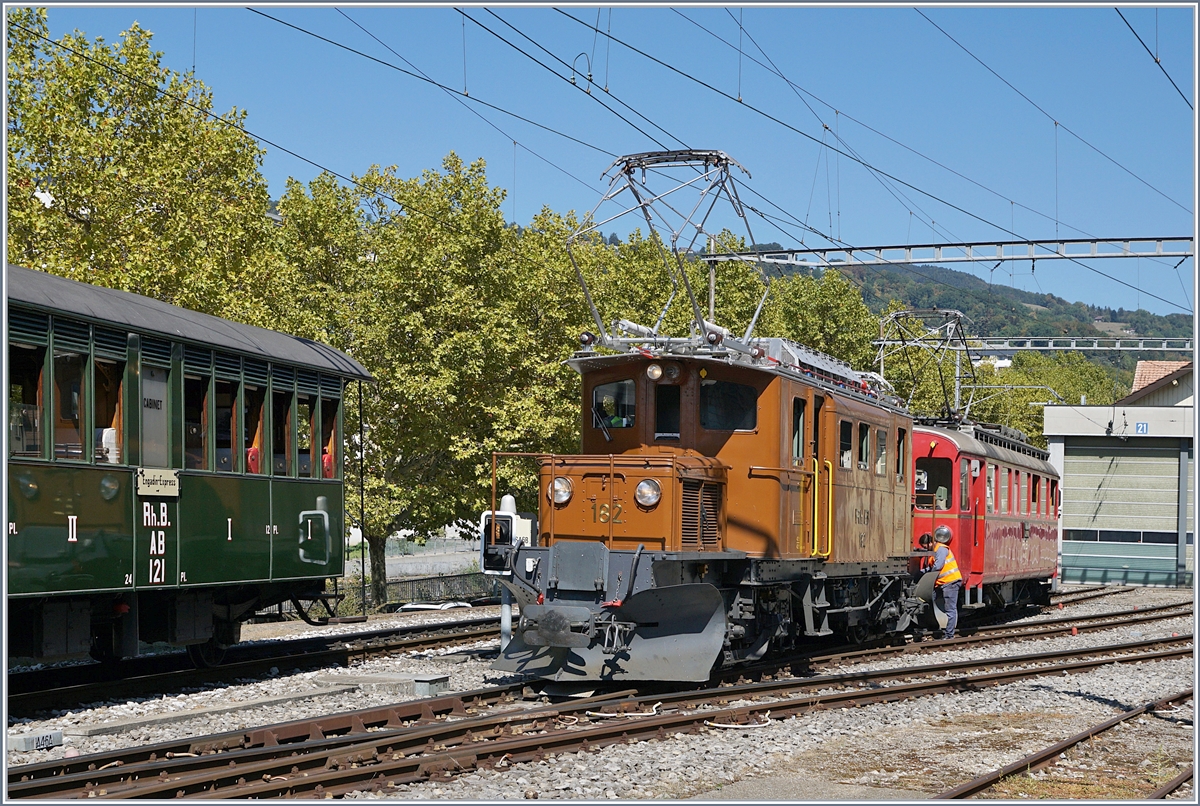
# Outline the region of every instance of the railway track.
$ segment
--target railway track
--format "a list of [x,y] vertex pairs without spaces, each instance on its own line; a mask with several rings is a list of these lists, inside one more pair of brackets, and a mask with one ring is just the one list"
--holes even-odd
[[[499,638],[499,618],[484,618],[425,625],[414,625],[350,634],[266,642],[230,648],[231,661],[217,667],[198,669],[189,666],[111,677],[102,672],[86,671],[78,674],[94,678],[83,682],[72,680],[71,670],[92,670],[101,665],[62,667],[45,671],[49,673],[29,672],[9,675],[8,714],[22,716],[48,709],[63,709],[98,701],[159,694],[194,685],[202,685],[266,674],[273,666],[304,670],[335,665],[344,667],[375,656],[472,643]],[[158,668],[153,664],[125,667],[132,672]],[[179,653],[173,653],[173,660],[178,661]]]
[[726,683],[706,689],[668,692],[630,689],[567,702],[518,707],[516,686],[484,690],[180,742],[9,768],[9,797],[212,798],[287,797],[326,797],[444,777],[479,767],[499,767],[543,757],[548,753],[570,752],[709,728],[729,727],[747,730],[774,718],[827,708],[842,708],[985,687],[1038,676],[1077,673],[1113,663],[1137,663],[1192,655],[1191,635],[1077,650],[906,667],[897,669],[745,683]]
[[[1055,765],[1063,754],[1080,744],[1144,714],[1165,710],[1172,705],[1193,699],[1193,690],[1189,689],[1159,700],[1134,708],[1057,743],[1028,755],[1003,767],[936,795],[933,799],[960,799],[974,796],[986,791],[1008,778],[1019,775],[1028,775]],[[1192,768],[1190,764],[1183,772],[1148,795],[1148,799],[1164,799],[1192,779]]]

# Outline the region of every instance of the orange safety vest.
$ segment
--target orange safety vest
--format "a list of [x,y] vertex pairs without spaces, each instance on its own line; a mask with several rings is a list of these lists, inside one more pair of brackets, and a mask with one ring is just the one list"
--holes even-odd
[[954,582],[959,581],[963,578],[953,553],[947,545],[947,555],[941,571],[935,582],[935,586],[942,586]]

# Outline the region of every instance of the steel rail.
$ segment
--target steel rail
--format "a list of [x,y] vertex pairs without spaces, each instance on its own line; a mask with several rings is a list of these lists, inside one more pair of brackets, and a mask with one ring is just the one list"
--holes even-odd
[[1065,598],[1060,601],[1061,604],[1066,605],[1108,596],[1132,592],[1135,589],[1131,587],[1118,587],[1097,591],[1091,591],[1069,598]]
[[[499,636],[498,619],[476,620],[491,624],[457,632],[373,643],[358,641],[354,635],[340,636],[323,644],[340,643],[344,645],[295,653],[295,646],[285,653],[204,669],[189,669],[10,694],[7,702],[8,714],[23,715],[53,708],[61,709],[70,705],[171,690],[182,685],[222,681],[234,678],[259,675],[282,663],[291,668],[313,669],[333,665],[349,667],[355,659],[435,647],[489,640]],[[439,625],[434,630],[448,629]]]
[[1048,747],[1030,754],[998,769],[936,795],[931,799],[959,799],[969,797],[987,789],[1005,778],[1023,771],[1030,771],[1051,765],[1060,754],[1080,743],[1144,713],[1156,710],[1176,702],[1192,699],[1193,690],[1189,689],[1159,700],[1131,709]]
[[1173,779],[1147,796],[1148,800],[1164,799],[1171,794],[1193,779],[1193,765],[1188,765],[1187,768]]
[[[761,723],[757,719],[794,715],[820,709],[850,707],[873,703],[897,701],[932,694],[976,689],[1029,677],[1085,671],[1113,662],[1144,662],[1191,654],[1191,648],[1028,669],[1018,669],[994,674],[901,684],[884,688],[819,694],[791,700],[765,702],[690,713],[668,713],[607,721],[597,726],[574,730],[564,729],[485,742],[465,740],[460,746],[411,756],[384,742],[365,743],[328,758],[321,772],[265,775],[257,782],[227,771],[205,791],[182,792],[182,796],[209,798],[334,797],[356,791],[420,781],[505,762],[534,760],[550,753],[582,751],[648,737],[696,731],[705,723],[748,726]],[[153,787],[159,796],[172,792],[174,782],[168,779]],[[110,791],[109,797],[124,794]]]
[[[960,678],[948,682],[940,675],[959,669],[987,667],[989,662],[968,661],[953,665],[941,664],[871,673],[857,673],[771,683],[745,684],[706,690],[629,697],[630,691],[524,711],[494,714],[470,720],[462,708],[446,707],[456,698],[441,698],[441,714],[458,714],[460,722],[429,724],[434,716],[426,701],[406,702],[407,713],[427,715],[411,727],[396,727],[402,721],[385,709],[376,709],[374,721],[356,712],[317,720],[316,728],[307,720],[248,733],[228,734],[213,743],[194,739],[189,750],[172,749],[175,755],[205,754],[224,747],[245,748],[248,744],[267,749],[258,755],[244,751],[153,763],[161,754],[141,755],[143,764],[119,767],[115,754],[107,754],[106,770],[97,766],[105,757],[73,758],[74,769],[55,770],[56,761],[41,764],[36,776],[26,775],[26,767],[12,770],[10,779],[19,772],[36,783],[10,783],[9,794],[15,797],[63,795],[64,790],[91,796],[133,797],[212,793],[212,775],[203,768],[220,767],[223,775],[217,784],[220,797],[242,796],[244,786],[258,792],[258,783],[244,783],[254,778],[296,775],[292,768],[308,773],[330,766],[333,756],[358,759],[347,763],[358,764],[369,755],[428,752],[464,741],[499,740],[505,731],[523,733],[517,722],[533,723],[529,730],[542,730],[546,721],[597,707],[632,709],[659,703],[698,704],[767,696],[797,690],[870,683],[874,680],[934,674],[940,678],[931,682],[941,691],[977,686],[983,678]],[[897,699],[915,695],[926,682],[808,697],[820,707],[835,707],[839,697],[850,703],[867,698]],[[1088,650],[1092,655],[1135,650],[1149,646],[1188,643],[1190,637],[1147,641]],[[1009,665],[1079,656],[1077,651],[996,659],[991,664]],[[326,722],[336,720],[353,734],[340,742],[340,749],[321,741],[330,732]],[[1016,670],[1016,677],[1060,672],[1063,666]],[[1131,660],[1128,656],[1081,663],[1075,662],[1071,669]],[[1191,653],[1189,648],[1132,657],[1142,660]],[[132,778],[155,778],[151,791],[127,782]],[[370,724],[385,728],[379,733],[363,735]],[[765,709],[787,707],[785,703],[767,703]],[[172,776],[165,767],[184,774]],[[386,723],[380,726],[380,713],[385,715]]]

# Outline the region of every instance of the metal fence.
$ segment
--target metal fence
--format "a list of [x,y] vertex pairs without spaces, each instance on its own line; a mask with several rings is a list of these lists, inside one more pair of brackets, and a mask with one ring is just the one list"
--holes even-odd
[[498,597],[500,593],[500,585],[497,577],[476,572],[464,574],[431,576],[387,581],[387,598],[389,603],[468,601],[488,597]]

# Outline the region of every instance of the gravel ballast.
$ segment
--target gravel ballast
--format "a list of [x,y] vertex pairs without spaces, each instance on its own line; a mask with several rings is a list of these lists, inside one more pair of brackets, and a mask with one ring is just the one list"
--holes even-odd
[[[465,773],[447,781],[416,784],[356,796],[425,799],[575,798],[588,800],[701,797],[719,800],[808,799],[901,799],[928,796],[997,768],[1131,708],[1192,687],[1194,660],[1188,658],[1140,664],[1111,664],[1083,674],[1046,677],[981,690],[850,709],[815,712],[749,729],[706,729],[696,734],[549,757],[542,762]],[[396,692],[368,689],[333,694],[316,680],[329,670],[289,672],[285,667],[262,679],[231,681],[220,687],[137,701],[111,702],[34,719],[9,721],[9,735],[51,729],[64,732],[64,746],[24,753],[8,751],[9,766],[251,727],[397,702]],[[845,666],[822,673],[868,670],[1106,645],[1193,632],[1194,618],[1189,616],[1133,626],[995,646],[967,648]],[[369,661],[341,673],[424,675],[449,675],[449,692],[481,688],[517,679],[490,669],[480,654],[495,642]],[[1156,776],[1192,762],[1192,704],[1165,715],[1148,715],[1138,720],[1136,747],[1144,747]],[[1130,592],[1057,608],[1021,621],[1100,613],[1191,600],[1190,590],[1139,588]],[[465,619],[493,614],[497,607],[375,618],[368,624],[289,630],[281,625],[251,625],[243,635],[250,640],[312,634],[319,629],[352,632],[399,623]],[[73,736],[80,728],[162,713],[173,714],[173,720],[109,735]],[[289,695],[292,700],[211,715],[201,708]]]

